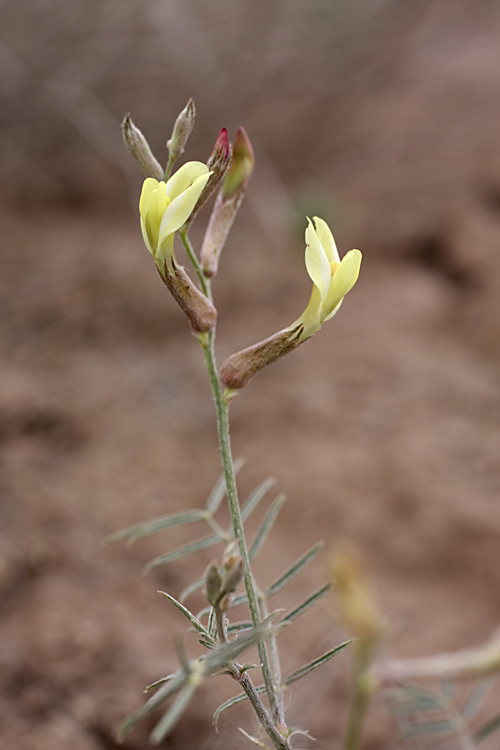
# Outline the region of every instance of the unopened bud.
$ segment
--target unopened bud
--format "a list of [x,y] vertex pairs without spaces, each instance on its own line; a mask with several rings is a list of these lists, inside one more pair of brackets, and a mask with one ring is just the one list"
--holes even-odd
[[222,563],[224,571],[222,583],[222,591],[225,595],[234,592],[241,581],[243,576],[243,562],[237,544],[234,540],[226,548],[223,558]]
[[189,99],[187,105],[181,112],[177,118],[173,128],[171,137],[167,142],[167,147],[170,153],[170,157],[172,161],[177,160],[182,154],[187,141],[194,127],[196,112],[195,104],[193,99]]
[[339,614],[347,627],[355,637],[367,644],[375,644],[383,635],[386,629],[384,620],[380,612],[358,552],[351,544],[344,544],[338,548],[332,559],[332,573],[337,595]]
[[222,579],[216,562],[212,562],[205,571],[205,594],[208,601],[212,606],[218,605],[223,594],[221,590]]
[[238,545],[235,541],[231,541],[226,548],[222,559],[222,563],[223,567],[227,570],[231,569],[241,558],[239,551]]
[[194,284],[182,266],[178,265],[172,257],[169,266],[165,260],[163,273],[158,269],[160,276],[172,295],[186,314],[194,331],[198,333],[204,333],[213,329],[216,323],[217,311],[212,303]]
[[222,584],[222,589],[225,595],[234,592],[240,583],[243,577],[243,562],[240,557],[229,569],[227,569],[223,577]]
[[285,329],[276,333],[272,336],[254,345],[232,355],[224,361],[220,369],[220,378],[222,383],[231,390],[241,389],[248,383],[250,379],[266,366],[271,364],[297,347],[301,344],[300,337],[304,326],[299,325],[294,327]]
[[162,167],[153,154],[145,137],[141,131],[135,126],[128,113],[122,123],[122,134],[125,145],[129,153],[147,177],[152,177],[160,181],[164,179],[164,173]]
[[212,277],[217,273],[220,256],[230,230],[243,199],[246,187],[252,173],[254,165],[254,156],[253,149],[244,129],[239,127],[234,143],[231,161],[213,209],[204,239],[201,254],[202,267],[205,276]]
[[248,182],[253,171],[255,158],[252,145],[244,129],[240,127],[237,132],[233,147],[233,155],[230,166],[224,181],[222,193],[225,200],[244,190]]
[[221,182],[226,173],[231,160],[232,148],[228,138],[227,129],[222,128],[213,148],[212,152],[207,162],[207,166],[211,174],[208,181],[205,186],[186,225],[187,227],[192,223],[198,212],[207,201]]
[[225,612],[230,608],[232,603],[234,600],[234,595],[230,593],[225,595],[219,600],[218,606],[221,611],[221,612]]
[[228,167],[232,152],[231,145],[229,141],[227,129],[223,126],[217,138],[210,156],[207,162],[207,166],[209,170],[214,170],[221,162],[226,164]]

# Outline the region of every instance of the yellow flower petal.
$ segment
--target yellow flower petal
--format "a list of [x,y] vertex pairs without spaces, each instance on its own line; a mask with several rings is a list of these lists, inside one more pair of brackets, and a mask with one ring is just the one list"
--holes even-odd
[[149,251],[153,256],[154,257],[155,252],[150,242],[146,228],[146,225],[144,220],[142,216],[141,215],[140,220],[141,230],[144,242],[146,246]]
[[317,286],[313,285],[311,295],[307,306],[304,312],[297,321],[294,322],[290,328],[293,328],[300,324],[304,325],[304,329],[299,340],[304,341],[315,333],[321,326],[321,298],[319,290]]
[[173,201],[191,186],[198,178],[208,174],[209,171],[206,165],[200,162],[195,161],[187,163],[180,167],[168,181],[166,185],[166,195]]
[[308,218],[308,226],[305,233],[306,246],[305,259],[306,267],[309,275],[313,282],[320,292],[321,300],[325,300],[331,281],[331,271],[330,264],[324,249],[321,244],[310,220]]
[[357,280],[359,273],[362,256],[360,250],[350,250],[344,257],[333,275],[328,293],[322,307],[322,321],[329,320],[336,312],[345,295],[353,287]]
[[313,219],[315,226],[317,236],[325,252],[330,263],[333,262],[340,262],[340,258],[338,252],[332,233],[326,222],[322,219],[318,217],[314,217]]
[[165,273],[165,261],[166,261],[170,271],[172,272],[171,258],[172,258],[174,251],[174,240],[175,234],[173,233],[164,239],[158,247],[155,257],[155,261],[159,271],[164,277]]
[[149,240],[149,244],[155,255],[158,246],[161,222],[169,201],[165,192],[165,182],[159,182],[157,188],[152,190],[148,198],[147,210],[144,217],[144,223],[147,236]]
[[165,211],[161,220],[161,224],[159,232],[159,245],[163,242],[165,238],[179,229],[189,217],[192,212],[199,197],[211,173],[207,171],[201,176],[197,177],[191,186],[186,189],[172,201]]
[[158,188],[159,183],[156,179],[152,178],[148,178],[144,181],[141,193],[139,205],[140,215],[144,218],[149,208],[149,205],[152,192]]

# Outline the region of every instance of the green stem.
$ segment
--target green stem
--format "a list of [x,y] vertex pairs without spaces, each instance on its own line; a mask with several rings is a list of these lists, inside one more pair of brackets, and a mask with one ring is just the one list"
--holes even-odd
[[[252,621],[255,627],[261,623],[258,596],[251,570],[249,556],[245,538],[238,497],[230,440],[229,423],[229,405],[223,394],[217,371],[214,347],[215,334],[212,330],[202,343],[217,414],[217,424],[222,461],[226,484],[226,488],[234,535],[244,566],[244,580]],[[258,647],[264,681],[273,720],[280,729],[286,727],[277,699],[266,647],[264,643],[260,643]],[[283,737],[282,747],[290,748],[288,741]],[[274,743],[276,737],[269,735]]]
[[[229,404],[223,393],[221,384],[218,376],[214,345],[215,341],[215,329],[206,334],[201,334],[198,338],[203,349],[216,410],[218,435],[234,537],[238,545],[244,568],[244,581],[253,625],[258,626],[261,622],[258,595],[251,570],[248,550],[245,539],[243,523],[240,510],[230,441],[229,420]],[[254,688],[250,679],[243,673],[240,681],[251,701],[264,729],[278,750],[290,750],[283,710],[282,697],[278,698],[266,646],[264,642],[257,644],[264,682],[271,712],[270,717]],[[178,232],[182,242],[199,280],[203,293],[212,301],[210,281],[204,275],[188,236],[188,226]],[[217,619],[219,639],[222,639],[224,628],[220,615]]]
[[169,153],[169,156],[167,164],[165,171],[165,182],[169,179],[175,160],[175,158],[173,158]]
[[356,648],[353,657],[354,661],[353,668],[353,691],[350,708],[347,728],[344,740],[343,750],[359,750],[361,741],[364,720],[368,706],[371,693],[372,692],[369,671],[371,660],[372,650],[371,646],[360,641],[356,644]]
[[[261,724],[277,749],[280,750],[289,750],[289,746],[288,742],[281,734],[274,725],[272,719],[261,700],[252,681],[237,660],[234,660],[230,669],[231,676],[239,682],[247,695]],[[222,644],[227,643],[227,634],[224,613],[219,604],[213,606],[217,625],[218,640]]]
[[193,266],[198,278],[202,290],[206,297],[207,297],[212,301],[210,282],[205,277],[190,241],[186,230],[178,232],[187,254]]

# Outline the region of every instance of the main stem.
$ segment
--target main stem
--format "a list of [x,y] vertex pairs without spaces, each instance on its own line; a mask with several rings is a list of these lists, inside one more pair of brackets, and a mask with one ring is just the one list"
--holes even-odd
[[[244,579],[252,621],[255,627],[261,623],[258,597],[251,570],[249,556],[245,538],[238,497],[230,440],[229,423],[229,405],[223,394],[217,372],[214,348],[214,335],[212,331],[208,335],[208,342],[203,347],[216,408],[218,432],[222,461],[226,484],[226,488],[234,535],[244,566]],[[286,725],[277,698],[267,652],[265,645],[261,642],[258,647],[264,681],[273,718],[279,728],[286,730]]]
[[[240,509],[230,440],[229,419],[229,402],[224,396],[218,374],[215,353],[215,329],[205,334],[200,334],[199,339],[203,349],[216,410],[218,435],[234,537],[238,545],[244,568],[244,580],[252,621],[255,628],[261,623],[258,595],[251,570]],[[260,642],[258,648],[262,672],[271,711],[272,722],[247,674],[242,673],[240,680],[266,732],[278,750],[290,750],[290,744],[287,735],[287,728],[282,707],[282,703],[277,694],[265,644]],[[212,300],[210,281],[205,278],[188,236],[188,230],[178,232],[181,240],[197,274],[203,293]]]

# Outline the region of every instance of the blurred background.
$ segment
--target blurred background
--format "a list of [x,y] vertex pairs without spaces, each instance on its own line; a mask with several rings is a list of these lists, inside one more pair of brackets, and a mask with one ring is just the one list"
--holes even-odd
[[[103,547],[102,537],[131,523],[202,504],[220,472],[213,408],[200,353],[183,316],[159,282],[140,235],[137,205],[142,178],[121,145],[120,120],[129,111],[163,163],[172,123],[191,95],[197,101],[198,121],[184,157],[206,161],[221,126],[245,127],[256,149],[256,169],[213,287],[219,309],[219,359],[291,323],[306,306],[311,286],[303,262],[305,215],[320,215],[332,225],[341,254],[356,246],[365,253],[361,277],[338,316],[307,344],[254,379],[232,406],[235,454],[247,457],[239,478],[243,496],[270,474],[289,498],[256,571],[264,586],[320,537],[327,541],[327,554],[300,577],[277,606],[296,603],[326,578],[328,554],[339,539],[352,539],[362,551],[393,633],[387,652],[402,658],[464,647],[485,640],[500,620],[500,125],[500,2],[491,0],[168,0],[0,0],[0,120],[1,314],[0,445],[1,450],[0,629],[2,747],[14,750],[111,750],[117,724],[143,700],[142,688],[177,667],[171,639],[185,628],[182,617],[155,593],[161,587],[175,596],[205,569],[213,550],[142,577],[145,562],[192,537],[193,529],[169,532],[130,547]],[[312,731],[320,747],[339,747],[348,692],[347,657],[342,656],[295,687],[288,700],[293,722]],[[235,689],[223,678],[204,689],[164,747],[240,747],[236,726],[252,729],[246,708],[223,715],[218,736],[210,726],[211,711]],[[320,604],[282,636],[286,674],[344,638],[332,601]],[[369,717],[365,750],[395,750],[402,747],[382,699],[375,699]],[[129,750],[147,748],[147,722],[124,742]],[[207,213],[195,225],[191,237],[199,248]]]

